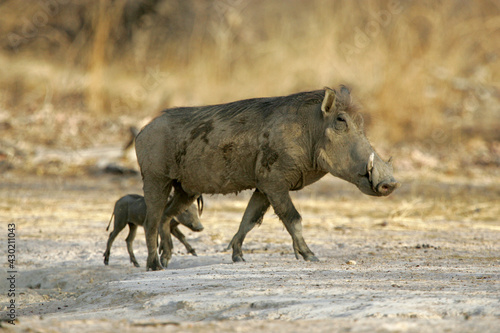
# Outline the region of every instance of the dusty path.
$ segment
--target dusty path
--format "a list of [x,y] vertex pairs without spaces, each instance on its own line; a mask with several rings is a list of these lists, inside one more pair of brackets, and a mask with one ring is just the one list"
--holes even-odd
[[[48,178],[3,178],[0,187],[0,217],[4,230],[9,223],[16,223],[17,261],[16,299],[18,320],[15,326],[1,322],[8,332],[113,332],[119,330],[130,332],[206,332],[307,331],[384,332],[459,331],[496,332],[500,324],[500,189],[497,180],[486,177],[467,184],[458,179],[437,183],[431,179],[418,182],[407,180],[399,193],[382,200],[361,195],[351,185],[329,178],[295,195],[294,201],[304,217],[305,238],[322,262],[312,263],[296,260],[293,255],[290,238],[272,211],[266,215],[263,225],[250,233],[244,245],[246,263],[232,264],[230,252],[223,251],[236,230],[249,195],[205,197],[206,209],[202,219],[205,229],[202,233],[193,233],[183,229],[199,256],[186,255],[183,246],[174,241],[175,254],[169,269],[159,272],[145,272],[144,267],[135,268],[129,263],[124,240],[127,232],[120,234],[112,250],[109,268],[103,265],[102,256],[107,238],[106,226],[115,200],[124,194],[141,192],[140,179],[102,176],[96,179]],[[2,315],[6,313],[6,252],[2,245],[1,295]],[[141,229],[134,244],[138,261],[144,266],[146,257],[144,235]],[[2,243],[6,244],[6,230],[2,234]]]

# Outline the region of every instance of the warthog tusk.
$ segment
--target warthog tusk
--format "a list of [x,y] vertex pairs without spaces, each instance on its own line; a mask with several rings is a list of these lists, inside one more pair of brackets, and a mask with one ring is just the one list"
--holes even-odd
[[372,182],[372,172],[374,165],[374,153],[371,153],[370,157],[369,158],[367,166],[367,170],[368,176],[370,183]]

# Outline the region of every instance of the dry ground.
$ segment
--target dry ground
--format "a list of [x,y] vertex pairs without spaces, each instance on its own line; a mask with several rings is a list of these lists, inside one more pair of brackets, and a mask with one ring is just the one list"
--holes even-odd
[[[169,269],[159,272],[145,272],[146,250],[143,231],[139,230],[135,245],[136,257],[143,267],[135,269],[129,262],[124,240],[126,231],[119,235],[112,250],[109,267],[103,266],[102,257],[108,235],[105,230],[115,200],[126,193],[141,193],[141,182],[138,176],[126,177],[103,175],[65,178],[4,175],[0,184],[0,217],[4,230],[7,223],[16,223],[17,261],[16,299],[18,319],[15,326],[1,322],[8,332],[166,332],[251,332],[297,332],[301,331],[384,332],[459,331],[495,332],[500,324],[500,191],[498,170],[477,171],[474,177],[399,174],[405,185],[390,197],[381,199],[364,196],[351,185],[329,177],[294,195],[294,202],[302,214],[306,241],[321,260],[318,264],[294,259],[289,235],[271,210],[262,225],[251,232],[244,244],[246,263],[232,264],[230,252],[223,251],[236,231],[250,193],[244,192],[236,196],[205,196],[206,209],[201,219],[206,229],[201,233],[184,232],[200,256],[188,256],[181,244],[174,241],[175,254]],[[2,315],[6,314],[6,253],[2,245]],[[2,244],[6,243],[6,229],[2,233]]]

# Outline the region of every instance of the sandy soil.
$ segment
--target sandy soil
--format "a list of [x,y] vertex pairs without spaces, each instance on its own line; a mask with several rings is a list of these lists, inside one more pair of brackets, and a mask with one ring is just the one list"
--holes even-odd
[[497,332],[500,325],[500,184],[498,174],[485,173],[475,177],[428,177],[400,176],[405,185],[389,198],[367,198],[351,185],[329,177],[294,195],[294,202],[302,214],[306,241],[320,259],[318,264],[294,259],[289,235],[271,210],[262,225],[251,232],[244,243],[245,263],[232,264],[231,253],[224,250],[237,228],[250,193],[244,192],[236,196],[207,196],[202,221],[206,229],[201,234],[182,229],[199,256],[189,256],[182,245],[174,240],[175,254],[167,271],[145,272],[146,249],[143,230],[139,230],[135,243],[136,256],[142,267],[137,269],[129,262],[124,240],[128,232],[122,231],[112,249],[109,266],[104,266],[102,254],[109,234],[105,230],[115,201],[126,193],[141,193],[141,182],[138,176],[126,177],[104,175],[60,178],[4,175],[0,183],[0,210],[2,251],[1,291],[2,317],[7,313],[7,280],[6,228],[9,223],[16,223],[16,289],[17,319],[14,325],[0,322],[6,332],[212,332],[332,332],[420,332],[424,331]]

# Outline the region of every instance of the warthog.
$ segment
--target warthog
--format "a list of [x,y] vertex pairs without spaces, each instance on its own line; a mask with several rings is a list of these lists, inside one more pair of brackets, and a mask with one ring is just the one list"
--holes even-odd
[[[114,210],[106,230],[108,231],[114,215],[114,228],[109,236],[106,250],[104,254],[104,264],[108,266],[111,247],[116,237],[128,224],[129,228],[129,233],[126,239],[127,248],[131,261],[136,267],[140,266],[135,257],[133,250],[133,241],[135,237],[138,226],[143,226],[147,212],[145,201],[143,196],[135,194],[129,194],[121,198],[115,203]],[[185,235],[179,230],[178,225],[181,224],[196,232],[202,231],[204,229],[198,217],[201,213],[203,208],[203,200],[201,196],[198,199],[198,211],[195,205],[191,205],[183,212],[170,220],[170,231],[186,248],[188,252],[197,257],[196,252],[186,240]]]
[[[291,236],[296,257],[302,256],[305,260],[318,261],[303,239],[301,219],[290,198],[289,191],[299,190],[321,178],[328,173],[355,184],[363,193],[375,196],[387,196],[400,185],[393,177],[391,163],[383,161],[371,146],[363,131],[362,119],[354,110],[348,88],[341,86],[338,90],[326,89],[278,97],[249,99],[226,104],[198,107],[186,107],[169,109],[153,120],[136,137],[136,151],[143,179],[145,199],[148,207],[145,230],[148,250],[147,269],[158,270],[166,267],[171,257],[172,243],[168,224],[160,222],[164,208],[167,221],[193,202],[199,194],[229,193],[256,188],[243,215],[239,229],[229,244],[233,249],[232,259],[236,262],[243,260],[241,247],[246,234],[257,224],[261,223],[263,216],[271,205]],[[160,261],[157,249],[157,230],[163,235],[160,245],[163,250]],[[165,207],[171,188],[175,188],[173,200]]]

